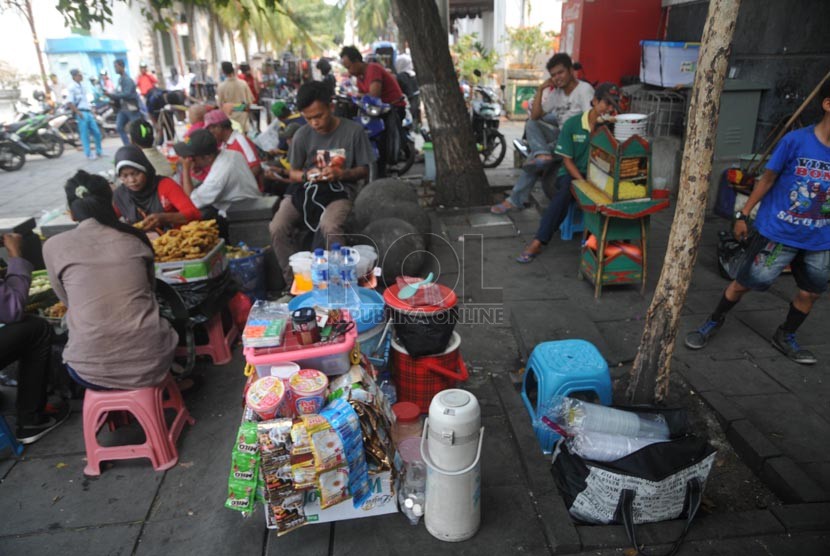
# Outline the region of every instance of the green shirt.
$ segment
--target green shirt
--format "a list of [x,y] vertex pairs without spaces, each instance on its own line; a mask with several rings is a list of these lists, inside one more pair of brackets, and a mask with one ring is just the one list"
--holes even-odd
[[[589,161],[590,145],[590,126],[588,116],[590,110],[578,115],[574,116],[568,119],[562,127],[555,150],[555,154],[572,159],[580,172],[584,177],[587,173],[587,169]],[[569,174],[567,170],[563,164],[558,172],[558,176],[564,176]]]

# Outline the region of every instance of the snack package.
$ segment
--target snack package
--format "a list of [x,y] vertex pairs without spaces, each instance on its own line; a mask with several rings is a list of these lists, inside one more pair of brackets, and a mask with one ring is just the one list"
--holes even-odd
[[283,498],[293,493],[294,487],[290,459],[292,419],[279,419],[260,423],[257,427],[261,458],[261,469],[266,499],[272,503],[281,502]]
[[295,490],[305,490],[316,486],[317,471],[314,465],[314,456],[310,453],[305,454],[295,455],[291,455],[291,462],[292,478]]
[[277,536],[281,536],[306,524],[307,520],[304,512],[303,493],[295,493],[281,502],[281,504],[266,504],[266,528],[277,530]]
[[241,453],[235,453],[232,457],[232,466],[229,479],[234,480],[256,483],[258,478],[259,461],[256,455],[245,454]]
[[312,451],[314,456],[315,466],[318,472],[328,471],[336,468],[346,463],[346,458],[344,449],[340,438],[336,432],[329,428],[311,434]]
[[254,454],[258,453],[257,424],[254,422],[243,422],[238,429],[237,440],[234,450],[241,453]]
[[370,489],[368,479],[368,468],[366,464],[363,447],[363,439],[360,420],[351,405],[343,399],[337,399],[332,402],[321,412],[321,416],[325,417],[332,427],[339,435],[345,451],[349,469],[349,491],[353,498],[354,507],[360,507],[370,494]]
[[259,455],[257,439],[257,423],[243,422],[239,427],[236,440],[232,452],[232,464],[228,482],[228,496],[225,503],[225,507],[242,512],[249,512],[253,510],[259,477]]
[[251,512],[254,507],[254,499],[256,486],[246,482],[234,480],[229,480],[228,485],[228,495],[225,504],[226,508],[242,512]]
[[349,472],[348,468],[344,466],[320,474],[319,478],[320,500],[320,506],[322,510],[346,500],[349,496]]

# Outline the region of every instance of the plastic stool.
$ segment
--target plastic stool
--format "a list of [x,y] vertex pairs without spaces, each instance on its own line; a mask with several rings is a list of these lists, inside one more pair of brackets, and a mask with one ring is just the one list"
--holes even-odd
[[545,454],[550,454],[559,435],[540,420],[545,404],[555,395],[565,396],[577,392],[594,392],[602,404],[608,406],[612,401],[611,379],[607,363],[597,349],[589,342],[582,340],[562,340],[542,343],[536,346],[527,362],[521,396],[534,424],[534,431]]
[[[199,326],[204,326],[208,339],[208,343],[195,346],[195,355],[206,355],[210,356],[214,365],[224,365],[231,361],[232,357],[232,345],[239,333],[238,329],[232,318],[227,333],[224,329],[222,316],[226,310],[224,309],[213,316],[205,323]],[[176,350],[176,357],[188,357],[188,348],[185,346],[179,346]]]
[[562,240],[571,240],[574,234],[580,233],[584,231],[583,218],[583,213],[576,202],[572,201],[569,206],[566,217],[560,226],[560,236]]
[[[85,393],[83,407],[83,421],[87,463],[83,474],[90,476],[100,476],[100,463],[107,460],[130,459],[145,457],[150,459],[156,472],[169,469],[176,465],[178,458],[176,443],[186,422],[192,426],[196,422],[190,415],[184,403],[179,390],[172,376],[168,375],[164,382],[156,386],[132,390],[111,390],[97,391],[88,389]],[[108,447],[100,446],[97,440],[97,433],[104,424],[109,421],[110,414],[118,415],[122,412],[128,412],[134,416],[144,431],[146,439],[143,444]],[[175,409],[176,415],[171,425],[167,427],[164,414],[164,409]]]
[[18,442],[7,423],[4,416],[0,415],[0,449],[8,446],[11,448],[15,455],[21,455],[24,449],[23,445]]

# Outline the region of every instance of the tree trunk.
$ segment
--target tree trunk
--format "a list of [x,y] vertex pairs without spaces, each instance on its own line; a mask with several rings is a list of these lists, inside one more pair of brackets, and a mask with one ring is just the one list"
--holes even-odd
[[[153,25],[149,30],[151,40],[153,57],[153,63],[160,88],[165,88],[165,81],[161,53],[161,46],[159,38],[159,33]],[[162,23],[162,16],[159,10],[157,8],[154,13],[157,22]]]
[[704,220],[720,102],[740,0],[710,0],[691,100],[678,199],[663,267],[647,317],[639,348],[631,372],[627,395],[630,401],[637,403],[650,403],[663,400],[668,393],[671,359],[673,354],[681,309],[685,301],[698,251]]
[[450,55],[446,32],[441,22],[436,4],[430,0],[411,1],[393,0],[398,10],[393,10],[399,26],[410,46],[434,145],[437,179],[436,203],[440,205],[467,207],[484,205],[490,202],[489,187],[477,149],[470,122]]
[[[34,45],[36,50],[40,72],[45,94],[52,96],[43,60],[42,54],[38,37],[32,12],[31,0],[26,0],[25,5],[25,11],[23,14],[30,26]],[[58,105],[61,100],[60,98],[51,98]]]
[[[209,38],[210,44],[211,64],[214,68],[219,62],[217,50],[217,38],[216,34],[218,22],[216,15],[212,8],[207,8],[209,19]],[[224,34],[220,25],[219,29],[220,37]]]
[[179,75],[185,75],[185,68],[184,61],[180,39],[177,27],[176,28],[177,23],[174,23],[171,27],[171,38],[174,44],[175,49],[178,63],[179,67]]
[[230,46],[231,62],[236,66],[237,59],[236,44],[234,34],[231,29],[227,28],[226,32]]
[[243,47],[244,61],[249,63],[250,61],[249,42],[250,44],[250,26],[246,23],[241,27],[240,32],[240,38],[242,42]]
[[[195,18],[195,5],[191,2],[185,2],[184,5],[188,28],[188,33],[186,37],[189,47],[190,56],[195,60],[199,58],[196,45],[195,34],[196,25]],[[184,75],[189,71],[186,65],[182,69]],[[186,63],[189,60],[185,60]]]

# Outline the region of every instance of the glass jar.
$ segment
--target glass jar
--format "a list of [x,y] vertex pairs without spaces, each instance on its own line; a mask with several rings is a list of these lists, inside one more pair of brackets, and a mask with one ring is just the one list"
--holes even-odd
[[392,410],[396,417],[396,421],[393,427],[392,432],[393,440],[396,446],[403,440],[413,437],[420,438],[422,431],[422,425],[420,409],[417,405],[411,402],[400,402],[392,405]]

